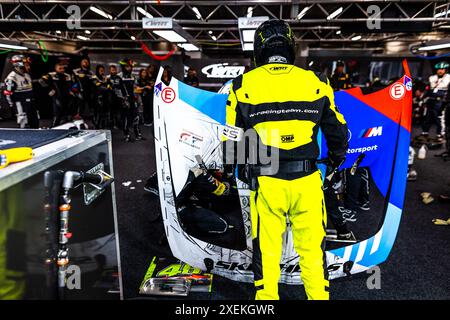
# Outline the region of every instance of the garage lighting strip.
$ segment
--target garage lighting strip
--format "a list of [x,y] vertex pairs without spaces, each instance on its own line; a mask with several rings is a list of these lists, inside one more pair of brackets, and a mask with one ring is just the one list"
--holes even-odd
[[448,48],[450,48],[450,43],[442,43],[444,44],[439,44],[427,46],[421,47],[417,49],[420,51],[427,51],[438,50]]

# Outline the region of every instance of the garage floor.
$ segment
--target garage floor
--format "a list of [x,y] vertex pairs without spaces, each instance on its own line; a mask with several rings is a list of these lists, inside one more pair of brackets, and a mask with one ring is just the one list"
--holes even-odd
[[[450,299],[450,283],[447,269],[450,259],[450,228],[445,226],[436,226],[431,223],[432,218],[450,218],[450,209],[448,204],[443,204],[436,201],[428,205],[421,203],[420,192],[427,191],[436,196],[450,191],[450,162],[446,163],[432,155],[442,152],[438,150],[429,152],[426,160],[416,160],[416,166],[419,176],[418,181],[408,183],[404,211],[397,240],[387,262],[381,265],[381,290],[368,290],[366,284],[369,274],[364,273],[347,278],[332,280],[331,285],[331,299]],[[114,163],[115,168],[123,273],[126,298],[139,298],[138,289],[153,256],[170,257],[170,247],[160,240],[164,237],[163,225],[157,214],[159,210],[158,199],[142,190],[146,179],[155,169],[154,150],[149,128],[144,128],[144,133],[148,140],[142,142],[124,143],[120,132],[114,132],[113,137]],[[234,282],[220,277],[214,277],[212,294],[190,293],[190,299],[252,299],[254,293],[252,285]],[[283,285],[280,289],[280,298],[285,299],[305,299],[303,287]],[[131,181],[136,188],[132,190],[121,183]],[[141,183],[135,182],[142,179]]]
[[[450,283],[448,273],[450,257],[450,227],[432,225],[432,218],[448,219],[450,215],[450,205],[436,201],[428,205],[423,204],[420,199],[420,192],[429,191],[436,197],[440,194],[450,192],[450,162],[446,163],[434,156],[442,151],[429,151],[426,160],[416,160],[415,166],[419,174],[418,181],[408,183],[404,211],[397,239],[388,261],[381,265],[381,290],[368,290],[366,284],[369,274],[361,274],[331,281],[331,299],[450,299]],[[113,131],[113,148],[117,203],[118,207],[123,279],[125,298],[152,299],[152,297],[139,296],[138,289],[153,256],[164,257],[171,257],[170,248],[164,240],[163,223],[158,216],[160,200],[143,190],[145,181],[155,169],[154,148],[150,128],[142,127],[147,140],[133,143],[124,143],[121,131]],[[252,299],[254,294],[253,285],[235,282],[215,276],[211,294],[191,293],[189,299]],[[306,299],[302,286],[281,285],[279,296],[283,299]],[[7,123],[2,121],[0,127],[14,127],[14,123]],[[131,182],[127,187],[121,183]]]

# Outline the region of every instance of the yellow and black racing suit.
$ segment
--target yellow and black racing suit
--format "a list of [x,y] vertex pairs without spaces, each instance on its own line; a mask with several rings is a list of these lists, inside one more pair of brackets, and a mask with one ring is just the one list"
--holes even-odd
[[[278,299],[278,283],[280,275],[280,263],[282,251],[282,236],[286,229],[287,217],[291,225],[295,248],[300,257],[301,276],[309,299],[329,299],[328,283],[324,251],[326,219],[321,175],[314,164],[319,155],[319,149],[317,138],[319,128],[323,130],[329,150],[344,160],[347,149],[347,127],[343,116],[337,109],[334,103],[333,91],[326,77],[288,64],[265,64],[233,80],[226,108],[226,120],[228,129],[244,132],[249,129],[256,130],[258,142],[267,147],[278,150],[280,171],[273,175],[258,174],[256,188],[251,191],[251,206],[254,280],[257,291],[255,299]],[[224,131],[225,143],[237,143]],[[302,163],[305,170],[299,169]],[[306,163],[311,164],[308,171]]]

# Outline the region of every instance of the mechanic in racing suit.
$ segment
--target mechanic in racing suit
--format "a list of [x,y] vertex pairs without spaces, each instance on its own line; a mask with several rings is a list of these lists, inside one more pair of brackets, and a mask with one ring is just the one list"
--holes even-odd
[[328,80],[325,76],[293,66],[295,58],[295,41],[290,26],[282,20],[269,20],[260,25],[255,33],[254,44],[254,60],[257,68],[234,79],[230,89],[226,110],[226,127],[223,133],[225,141],[223,145],[224,163],[233,164],[237,163],[233,150],[246,141],[242,137],[246,131],[253,129],[257,133],[258,148],[268,148],[271,153],[279,152],[279,167],[276,171],[277,164],[263,165],[258,156],[256,164],[250,164],[247,156],[246,164],[251,192],[250,199],[250,206],[252,225],[254,282],[256,289],[256,299],[278,299],[278,283],[280,276],[280,261],[282,253],[282,235],[286,229],[286,216],[288,216],[292,229],[295,248],[300,257],[299,263],[306,293],[309,299],[329,299],[328,276],[324,250],[325,239],[326,213],[321,175],[316,166],[316,160],[319,155],[317,136],[319,128],[324,132],[328,148],[329,171],[334,170],[344,162],[347,150],[347,127],[344,119],[335,106],[333,92]]
[[141,133],[139,121],[138,106],[136,102],[135,90],[136,80],[132,72],[134,63],[131,59],[125,58],[119,62],[122,72],[118,74],[120,81],[121,85],[120,89],[122,93],[121,120],[122,122],[125,141],[130,142],[134,141],[131,136],[130,132],[130,128],[132,128],[135,136],[135,140],[143,140],[143,137]]
[[209,201],[217,201],[219,197],[226,197],[232,195],[237,196],[237,189],[231,188],[231,182],[232,176],[227,179],[219,170],[208,170],[198,167],[190,169],[186,184],[180,192],[176,199],[178,213],[182,224],[185,231],[194,236],[200,236],[210,234],[214,235],[224,233],[231,227],[228,222],[211,208],[209,208]]
[[67,73],[65,71],[65,65],[60,62],[56,63],[54,71],[42,76],[39,82],[42,87],[49,89],[49,95],[52,99],[52,106],[53,116],[52,127],[58,126],[68,121],[68,120],[76,111],[71,109],[73,104],[74,90],[76,90],[73,85],[72,77]]
[[39,118],[37,109],[35,103],[32,84],[32,80],[26,68],[26,64],[30,63],[29,59],[22,55],[14,55],[10,60],[14,68],[8,75],[5,80],[5,87],[3,94],[5,95],[9,105],[13,108],[17,116],[17,123],[21,128],[25,128],[28,124],[28,128],[39,128]]
[[450,82],[450,74],[446,73],[446,71],[449,66],[448,62],[439,62],[434,66],[436,70],[436,74],[429,77],[429,87],[426,94],[427,98],[426,106],[427,106],[425,118],[422,128],[422,136],[428,136],[430,128],[434,123],[436,126],[437,139],[442,139],[445,132],[445,121],[444,117],[445,103],[445,99]]
[[[94,98],[95,84],[95,74],[91,71],[90,66],[90,60],[86,57],[80,61],[80,67],[73,70],[73,79],[78,89],[78,91],[75,97],[76,112],[76,116],[84,118],[93,117],[96,113],[95,109],[96,105]],[[94,121],[95,124],[95,118]]]
[[336,68],[330,80],[330,84],[335,91],[348,89],[353,87],[352,86],[349,74],[345,72],[344,71],[345,64],[343,61],[339,60],[336,64]]
[[97,65],[96,69],[96,73],[94,77],[95,89],[96,109],[96,114],[94,118],[95,122],[95,129],[106,129],[109,124],[110,106],[108,102],[110,101],[109,96],[111,92],[111,85],[108,79],[105,74],[105,67],[102,65]]

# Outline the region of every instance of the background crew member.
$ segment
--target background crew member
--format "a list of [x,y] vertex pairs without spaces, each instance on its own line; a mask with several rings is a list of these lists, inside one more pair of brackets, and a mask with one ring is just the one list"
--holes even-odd
[[[319,128],[323,130],[329,151],[330,168],[337,168],[345,159],[347,148],[347,127],[344,119],[335,106],[333,92],[326,77],[294,66],[295,54],[295,42],[291,28],[286,22],[279,20],[269,20],[260,25],[255,33],[254,46],[254,60],[257,68],[234,79],[227,102],[226,115],[227,129],[223,131],[226,138],[236,140],[230,132],[238,132],[241,137],[246,130],[252,129],[256,131],[259,148],[268,148],[271,153],[279,151],[279,169],[272,163],[264,166],[258,157],[253,165],[249,160],[248,179],[251,187],[250,206],[252,225],[254,282],[257,290],[256,299],[278,299],[278,283],[280,275],[280,262],[282,251],[282,235],[286,228],[286,216],[288,216],[292,227],[295,248],[300,257],[301,273],[308,299],[329,299],[328,278],[324,253],[326,218],[321,175],[316,166],[316,160],[319,155],[317,136]],[[227,154],[236,142],[229,139],[224,145],[225,163],[236,163],[234,156]]]
[[28,123],[29,128],[39,128],[39,119],[37,109],[35,104],[31,78],[25,65],[30,63],[29,59],[22,55],[15,55],[11,58],[11,62],[14,68],[8,75],[5,80],[5,89],[2,93],[5,95],[9,105],[14,109],[17,117],[17,123],[20,128],[25,128]]
[[120,61],[120,63],[122,72],[118,74],[121,80],[121,90],[123,95],[122,106],[121,118],[125,139],[128,143],[134,141],[130,133],[130,128],[132,128],[135,136],[135,140],[144,140],[140,130],[139,125],[139,118],[138,107],[136,102],[135,91],[134,93],[135,88],[136,80],[132,73],[134,62],[130,59],[126,58]]
[[344,72],[345,63],[343,61],[339,60],[336,65],[336,69],[331,77],[330,83],[332,87],[335,91],[348,89],[352,87],[352,85],[350,81],[350,78],[348,73]]
[[96,113],[94,118],[95,124],[96,129],[106,129],[109,124],[110,105],[109,107],[109,96],[111,92],[111,86],[106,76],[105,71],[105,67],[102,65],[97,65],[96,69],[96,73],[94,77],[96,105],[95,109]]
[[436,74],[429,76],[429,86],[426,95],[428,97],[426,105],[427,105],[425,120],[422,127],[422,135],[428,136],[430,128],[434,123],[436,126],[437,139],[442,139],[445,131],[444,108],[445,110],[445,99],[450,82],[450,75],[446,72],[449,65],[447,62],[441,62],[436,64],[435,63]]
[[153,95],[154,83],[155,83],[154,79],[149,76],[147,69],[141,69],[139,73],[139,77],[137,81],[137,92],[141,95],[141,99],[143,107],[143,111],[144,125],[149,126],[153,123]]
[[55,65],[55,71],[43,76],[39,81],[42,86],[49,89],[49,95],[52,99],[52,107],[53,115],[52,128],[66,122],[74,114],[73,105],[74,88],[72,78],[69,74],[65,73],[65,66],[62,62]]
[[77,86],[79,91],[76,96],[77,115],[82,117],[86,119],[94,116],[95,112],[96,103],[94,101],[95,77],[94,73],[90,69],[90,63],[88,58],[83,58],[80,63],[80,68],[78,68],[73,70],[74,80]]
[[187,76],[183,79],[183,82],[191,86],[195,87],[199,87],[199,81],[197,76],[195,75],[196,73],[195,69],[193,67],[189,67]]

